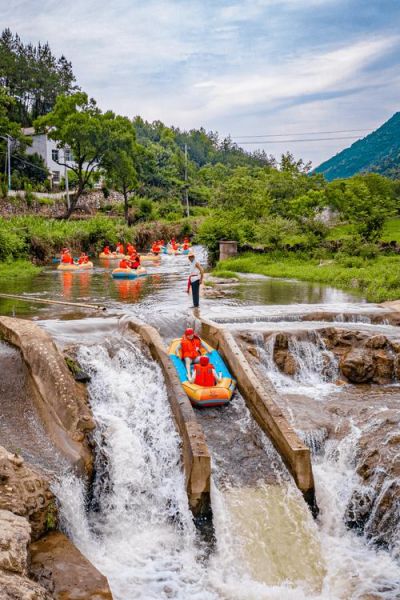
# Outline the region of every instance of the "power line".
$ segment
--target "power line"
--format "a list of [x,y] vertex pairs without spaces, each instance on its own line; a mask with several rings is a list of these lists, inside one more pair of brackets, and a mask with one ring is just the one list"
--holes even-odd
[[319,135],[332,134],[343,133],[360,132],[369,131],[369,129],[350,129],[346,130],[323,131],[311,132],[298,132],[279,134],[274,134],[252,135],[240,135],[236,136],[232,135],[231,137],[235,139],[253,138],[276,137],[298,136],[301,135]]
[[348,136],[344,137],[340,137],[320,138],[298,139],[284,140],[270,140],[248,141],[240,142],[241,145],[246,144],[282,144],[298,142],[309,142],[326,141],[345,140],[350,139],[354,140],[355,139],[360,139],[356,136]]
[[12,157],[21,162],[27,165],[29,165],[35,168],[48,174],[48,170],[41,167],[23,159],[17,155],[16,154],[12,154]]

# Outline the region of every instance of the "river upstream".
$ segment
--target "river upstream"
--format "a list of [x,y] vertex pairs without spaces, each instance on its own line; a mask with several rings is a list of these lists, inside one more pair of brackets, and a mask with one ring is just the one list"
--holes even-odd
[[[400,598],[400,544],[383,547],[361,532],[346,527],[345,511],[359,478],[355,468],[355,448],[361,433],[359,424],[350,427],[347,435],[325,444],[320,434],[298,430],[313,450],[313,465],[319,516],[315,521],[275,449],[251,417],[242,397],[237,392],[230,406],[195,412],[204,430],[212,457],[212,494],[214,541],[196,529],[189,509],[180,457],[180,440],[174,426],[161,370],[135,336],[126,332],[129,316],[136,316],[159,329],[165,343],[180,335],[184,327],[195,324],[186,290],[187,258],[164,256],[159,266],[151,266],[147,277],[129,281],[112,281],[110,265],[97,263],[93,273],[61,273],[50,267],[29,283],[2,283],[0,291],[82,303],[101,304],[108,308],[102,313],[63,306],[0,299],[0,313],[34,320],[51,334],[60,347],[75,346],[80,365],[90,374],[89,393],[96,424],[96,476],[91,495],[74,475],[67,473],[53,485],[60,504],[63,528],[82,552],[108,578],[115,600],[151,599],[208,600],[394,600]],[[223,298],[202,298],[201,314],[223,323],[233,331],[239,327],[254,332],[256,344],[258,331],[277,323],[292,324],[311,311],[333,313],[335,322],[351,321],[384,331],[394,328],[386,324],[370,325],[368,314],[378,309],[349,294],[325,286],[253,276],[234,284]],[[338,389],[325,381],[319,361],[302,346],[295,350],[303,361],[302,378],[293,385],[323,404],[331,393],[337,395]],[[273,366],[264,348],[264,367],[279,393],[286,394],[291,384]],[[45,451],[40,459],[28,453],[27,459],[51,471],[51,454]],[[390,400],[398,407],[400,395],[395,388]],[[7,361],[9,348],[0,346],[0,356]],[[43,435],[33,423],[28,435]],[[196,254],[206,260],[200,247]]]

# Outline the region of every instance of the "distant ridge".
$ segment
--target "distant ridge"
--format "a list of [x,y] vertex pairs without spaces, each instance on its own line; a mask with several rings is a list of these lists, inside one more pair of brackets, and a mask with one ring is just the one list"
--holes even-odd
[[314,172],[325,174],[326,179],[330,180],[350,177],[358,173],[365,172],[375,172],[393,178],[400,178],[400,112],[397,112],[379,128],[364,138],[355,142],[348,148],[342,151],[317,167]]

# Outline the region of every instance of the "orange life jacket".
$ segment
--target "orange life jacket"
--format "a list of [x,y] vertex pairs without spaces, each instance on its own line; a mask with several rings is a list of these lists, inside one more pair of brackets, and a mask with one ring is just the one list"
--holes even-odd
[[139,261],[138,257],[136,257],[130,261],[130,268],[135,269],[137,269],[140,265],[140,259]]
[[196,336],[191,340],[184,335],[181,340],[181,353],[182,359],[188,358],[192,359],[197,358],[200,354],[201,342],[200,337]]
[[126,259],[122,259],[119,264],[119,268],[124,269],[129,268],[130,264]]
[[74,261],[73,260],[72,256],[68,253],[64,253],[62,256],[61,261],[62,263],[67,264],[73,264]]
[[104,246],[103,252],[104,254],[109,255],[111,252],[110,253],[110,249],[107,245],[105,248]]
[[78,264],[82,264],[87,261],[84,259],[87,257],[81,256],[78,260]]
[[118,253],[124,254],[124,246],[121,244],[117,245],[117,249],[116,247]]
[[211,387],[215,386],[215,379],[213,371],[213,366],[209,363],[206,367],[199,364],[195,364],[194,366],[195,374],[196,372],[194,383],[200,386],[207,387]]

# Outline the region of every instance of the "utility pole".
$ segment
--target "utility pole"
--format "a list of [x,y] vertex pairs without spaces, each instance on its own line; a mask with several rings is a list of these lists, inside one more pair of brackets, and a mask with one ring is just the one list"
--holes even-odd
[[70,209],[70,204],[69,187],[68,170],[66,156],[66,149],[64,146],[64,156],[65,170],[64,174],[65,180],[65,188],[66,194],[67,206],[68,212]]
[[7,163],[8,183],[8,191],[12,190],[11,189],[11,138],[8,134],[7,137]]
[[4,135],[6,136],[0,136],[1,139],[4,139],[7,143],[7,149],[5,165],[5,171],[7,175],[8,183],[8,191],[12,190],[11,189],[11,143],[12,137],[8,134]]
[[187,217],[191,216],[190,215],[189,205],[188,194],[188,156],[187,145],[185,142],[185,172],[184,176],[185,180],[185,191],[186,211]]

